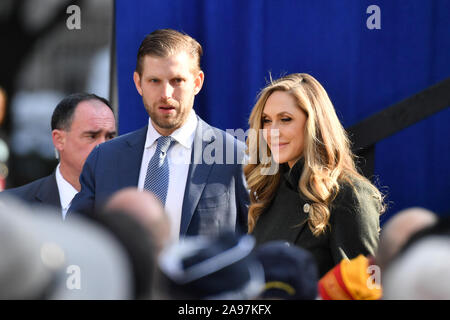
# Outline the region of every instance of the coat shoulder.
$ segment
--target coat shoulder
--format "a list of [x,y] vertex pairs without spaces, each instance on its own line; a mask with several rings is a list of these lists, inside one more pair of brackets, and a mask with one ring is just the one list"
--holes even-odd
[[336,223],[341,225],[341,227],[356,228],[364,230],[370,234],[369,229],[379,232],[379,219],[381,212],[381,207],[379,201],[375,198],[369,182],[361,181],[356,181],[351,184],[349,183],[341,183],[339,192],[331,206],[331,210],[330,223],[336,225]]
[[54,179],[54,174],[41,178],[29,183],[22,186],[5,190],[1,193],[1,197],[8,196],[12,196],[18,198],[20,198],[26,200],[33,200],[35,196],[41,189],[43,184],[47,182],[50,179]]
[[103,143],[96,146],[96,149],[107,152],[116,150],[121,148],[126,145],[130,145],[131,146],[140,143],[145,143],[145,141],[147,130],[147,126],[140,129],[119,136],[115,138]]
[[350,206],[356,207],[360,207],[370,203],[371,205],[375,205],[377,207],[375,198],[371,187],[369,182],[361,181],[357,180],[353,180],[352,183],[346,182],[341,182],[339,185],[339,191],[336,197],[333,201],[333,207]]

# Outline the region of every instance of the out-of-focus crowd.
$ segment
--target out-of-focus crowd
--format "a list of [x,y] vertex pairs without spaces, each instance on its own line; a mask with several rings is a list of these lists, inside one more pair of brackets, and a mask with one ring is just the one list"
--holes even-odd
[[375,256],[359,256],[352,259],[344,259],[320,279],[314,258],[308,251],[283,241],[272,241],[257,247],[251,234],[241,236],[226,232],[217,237],[193,236],[172,244],[169,235],[169,222],[161,204],[151,193],[129,188],[118,192],[109,200],[103,211],[90,218],[74,215],[66,221],[61,220],[60,212],[50,207],[32,206],[12,198],[3,198],[0,205],[0,298],[5,299],[229,299],[237,300],[258,299],[336,300],[419,299],[450,299],[450,290],[448,285],[450,265],[449,219],[440,219],[433,213],[421,208],[413,208],[400,212],[387,222],[381,232],[379,249]]

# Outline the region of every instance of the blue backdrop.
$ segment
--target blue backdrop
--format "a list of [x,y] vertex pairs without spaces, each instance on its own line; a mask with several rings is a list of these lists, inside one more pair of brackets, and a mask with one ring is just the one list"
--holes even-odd
[[[122,134],[146,125],[148,118],[132,79],[138,47],[145,35],[159,28],[172,28],[186,32],[198,40],[204,48],[202,67],[205,72],[205,84],[195,103],[195,110],[206,122],[223,129],[248,128],[247,120],[258,92],[265,84],[270,72],[274,78],[287,73],[300,72],[310,73],[322,83],[329,95],[343,124],[347,127],[450,76],[450,0],[388,0],[384,1],[348,0],[319,0],[313,1],[291,0],[116,0],[116,32],[119,102],[119,129]],[[378,143],[376,147],[375,172],[381,185],[386,187],[390,207],[382,222],[401,209],[412,206],[424,206],[442,215],[450,213],[449,197],[450,193],[450,150],[449,146],[450,128],[450,107]],[[373,14],[365,12],[370,5],[377,5],[380,9],[381,29],[367,29],[366,21]]]

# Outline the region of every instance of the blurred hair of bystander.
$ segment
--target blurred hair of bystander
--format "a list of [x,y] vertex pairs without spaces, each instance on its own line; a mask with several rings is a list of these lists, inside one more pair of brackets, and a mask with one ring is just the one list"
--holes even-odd
[[434,213],[426,209],[418,207],[413,207],[401,211],[394,215],[391,219],[387,221],[382,230],[380,237],[380,242],[375,259],[378,266],[382,269],[386,268],[390,262],[398,253],[412,235],[420,230],[432,225],[436,223],[437,217]]
[[430,235],[421,238],[414,242],[403,252],[389,265],[384,273],[383,280],[383,300],[450,300],[450,239],[449,235]]
[[181,242],[175,243],[166,248],[159,257],[160,279],[160,288],[164,289],[164,298],[173,299],[234,300],[247,300],[257,298],[264,286],[264,272],[261,264],[252,252],[255,242],[252,236],[246,235],[240,237],[232,232],[225,232],[217,237],[195,236],[186,238]]
[[80,217],[72,217],[70,223],[61,222],[60,214],[52,208],[43,206],[32,207],[11,198],[3,197],[0,203],[0,299],[46,299],[50,300],[119,299],[132,299],[132,272],[131,265],[123,246],[116,240],[112,234],[100,226]]
[[151,192],[144,190],[141,191],[133,187],[129,187],[116,192],[110,197],[105,206],[105,210],[113,212],[118,211],[131,215],[146,228],[157,253],[157,254],[166,246],[170,239],[170,224],[169,219],[160,201]]
[[265,287],[260,297],[264,299],[304,300],[313,300],[317,298],[318,268],[315,260],[310,252],[302,248],[283,241],[271,241],[260,246],[255,249],[255,254],[263,266],[265,277]]

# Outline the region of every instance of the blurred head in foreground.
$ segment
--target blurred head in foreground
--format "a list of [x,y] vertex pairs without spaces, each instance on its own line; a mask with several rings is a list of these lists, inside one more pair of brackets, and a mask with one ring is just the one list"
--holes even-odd
[[119,211],[131,215],[146,228],[158,254],[167,245],[170,238],[170,224],[168,216],[167,216],[161,203],[152,193],[145,190],[140,191],[136,188],[129,187],[121,190],[112,195],[106,204],[105,210],[110,211]]
[[260,263],[252,253],[254,246],[254,238],[248,235],[240,237],[231,232],[227,232],[216,238],[210,238],[202,236],[188,237],[181,242],[167,247],[161,254],[159,258],[159,265],[161,273],[161,280],[166,291],[168,298],[177,299],[198,299],[243,300],[252,299],[258,296],[264,285],[264,272]]
[[437,222],[437,216],[432,212],[423,208],[415,207],[400,211],[387,221],[382,230],[380,237],[380,242],[376,256],[376,262],[382,269],[386,268],[395,256],[412,235],[418,231]]
[[2,198],[0,205],[0,299],[128,299],[133,298],[132,268],[122,244],[108,231],[97,225],[78,217],[74,218],[70,223],[63,223],[60,218],[60,213],[51,208],[40,207],[32,208],[12,199]]
[[272,241],[255,248],[255,254],[263,266],[265,277],[265,287],[260,297],[266,299],[306,300],[314,300],[317,296],[317,292],[318,272],[316,263],[313,256],[308,251],[301,248],[282,241]]

